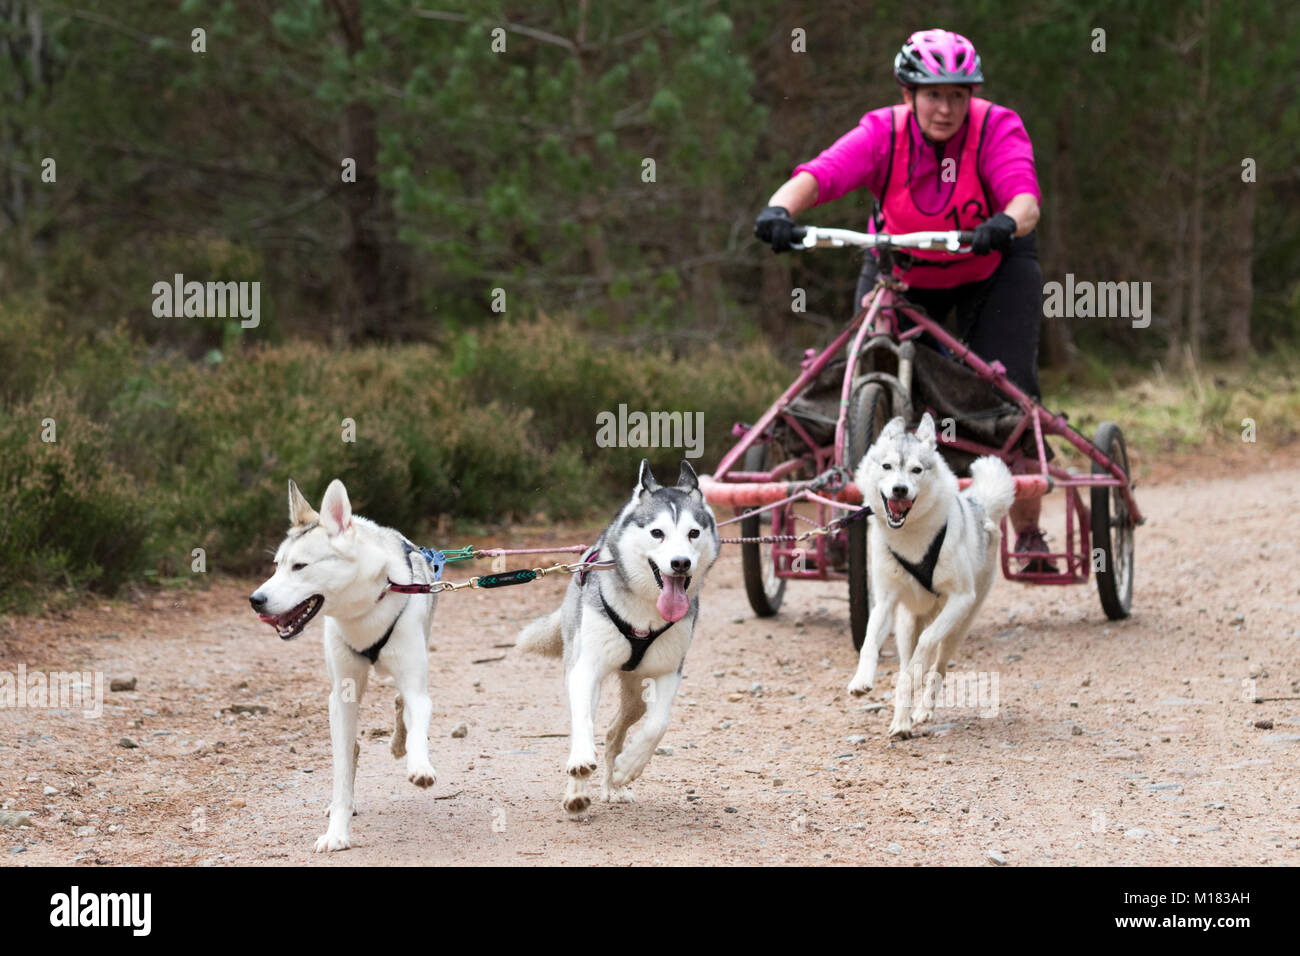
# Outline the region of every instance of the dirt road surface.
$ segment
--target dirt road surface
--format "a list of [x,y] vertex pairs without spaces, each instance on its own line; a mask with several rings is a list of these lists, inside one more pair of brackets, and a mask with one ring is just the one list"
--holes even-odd
[[[1134,614],[1120,623],[1105,620],[1094,587],[1032,588],[999,580],[951,670],[996,680],[997,699],[967,697],[939,710],[927,736],[891,743],[885,735],[896,668],[890,641],[872,697],[857,701],[844,692],[856,662],[847,633],[848,598],[843,583],[791,583],[780,617],[759,621],[746,605],[737,550],[726,549],[704,592],[702,617],[668,733],[628,806],[596,803],[583,821],[570,822],[560,808],[568,728],[558,661],[518,655],[506,647],[526,620],[556,605],[564,587],[553,579],[504,592],[458,592],[441,599],[431,657],[433,790],[414,789],[387,750],[393,715],[391,688],[373,682],[363,704],[353,850],[315,856],[312,841],[324,831],[330,784],[327,692],[318,621],[287,645],[253,617],[244,599],[255,582],[226,581],[206,590],[162,592],[135,602],[84,606],[67,614],[0,621],[0,671],[77,670],[135,679],[134,690],[108,691],[98,720],[67,710],[0,708],[0,807],[32,813],[29,827],[0,826],[0,864],[314,865],[759,864],[981,865],[1300,864],[1300,466],[1293,457],[1264,471],[1237,469],[1219,479],[1190,481],[1171,473],[1137,491],[1149,522],[1138,531]],[[1049,501],[1047,526],[1060,541],[1060,494]],[[615,694],[602,700],[599,728],[607,727]]]

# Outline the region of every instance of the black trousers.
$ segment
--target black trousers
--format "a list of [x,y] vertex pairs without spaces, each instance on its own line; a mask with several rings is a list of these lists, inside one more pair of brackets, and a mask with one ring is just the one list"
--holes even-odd
[[[948,313],[956,312],[956,336],[987,362],[1000,361],[1005,367],[1010,380],[1037,400],[1041,398],[1037,372],[1038,349],[1042,312],[1043,275],[1037,255],[1035,233],[1014,239],[995,272],[987,279],[947,289],[910,288],[904,296],[948,329]],[[879,265],[875,257],[868,253],[856,287],[855,308],[875,283]],[[900,314],[900,329],[905,330],[915,324]]]

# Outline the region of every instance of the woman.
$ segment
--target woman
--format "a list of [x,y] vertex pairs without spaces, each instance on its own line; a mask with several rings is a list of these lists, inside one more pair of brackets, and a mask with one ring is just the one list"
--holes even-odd
[[[793,177],[776,191],[756,220],[755,234],[779,252],[792,248],[793,216],[859,188],[868,188],[876,198],[875,231],[898,233],[928,230],[973,230],[972,255],[917,251],[912,268],[894,271],[910,285],[907,297],[940,322],[955,308],[958,334],[986,361],[1001,361],[1014,383],[1038,400],[1037,353],[1042,304],[1042,279],[1033,232],[1039,218],[1039,191],[1030,140],[1017,113],[973,96],[973,89],[983,82],[980,59],[969,39],[939,28],[912,34],[894,59],[894,77],[902,88],[903,104],[871,111],[851,130],[813,160],[796,167]],[[1049,551],[1038,523],[1042,499],[1017,500],[1009,516],[1017,533],[1016,551]],[[856,300],[860,304],[875,282],[878,264],[869,254],[859,278]],[[1027,571],[1057,571],[1045,558],[1029,561]]]

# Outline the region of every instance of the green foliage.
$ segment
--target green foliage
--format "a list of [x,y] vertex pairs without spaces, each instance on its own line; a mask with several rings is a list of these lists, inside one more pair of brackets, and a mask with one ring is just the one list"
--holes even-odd
[[[686,361],[658,351],[595,344],[577,322],[545,318],[464,333],[451,351],[425,345],[336,351],[304,343],[233,350],[211,366],[146,351],[120,330],[74,345],[18,312],[0,313],[0,341],[22,342],[54,370],[55,378],[33,379],[6,406],[0,433],[0,560],[6,567],[0,606],[26,606],[37,590],[91,588],[108,593],[146,573],[165,578],[188,574],[192,548],[206,549],[208,570],[246,574],[260,568],[285,527],[285,480],[292,477],[314,498],[336,477],[343,480],[359,513],[430,542],[438,519],[496,525],[539,514],[558,519],[585,517],[611,506],[626,490],[643,455],[673,474],[682,452],[670,449],[595,449],[596,412],[629,401],[635,410],[703,412],[705,425],[703,469],[718,457],[734,420],[750,418],[780,386],[786,372],[764,346],[730,352],[711,346]],[[41,421],[55,419],[58,442],[39,441]],[[349,418],[356,441],[344,441]]]
[[[51,385],[27,402],[11,407],[0,421],[0,567],[5,568],[0,584],[0,610],[29,609],[43,602],[57,602],[57,595],[92,588],[110,594],[144,569],[149,514],[144,496],[114,460],[112,437],[108,429],[89,418],[63,388]],[[54,441],[42,441],[42,433],[52,420]]]
[[1106,381],[1068,382],[1050,374],[1043,379],[1046,406],[1070,412],[1071,424],[1089,439],[1101,420],[1120,422],[1130,448],[1146,456],[1197,450],[1222,442],[1241,444],[1246,421],[1254,422],[1255,438],[1261,448],[1275,449],[1294,443],[1300,436],[1300,379],[1296,374],[1296,356],[1288,349],[1278,356],[1231,364],[1210,363],[1191,367],[1184,375],[1172,376],[1158,365],[1153,368],[1123,368]]
[[620,348],[597,344],[570,324],[542,317],[532,321],[507,325],[484,339],[475,368],[460,382],[470,404],[500,401],[538,411],[530,429],[543,447],[566,448],[582,461],[589,474],[613,476],[613,483],[604,486],[612,492],[623,487],[643,456],[666,470],[675,468],[681,456],[675,450],[595,448],[596,416],[604,411],[616,414],[621,403],[631,410],[703,413],[705,458],[696,463],[705,468],[728,446],[733,423],[750,420],[768,404],[790,374],[763,344],[727,350],[713,344],[700,347],[686,358],[676,358],[665,350]]
[[[496,321],[486,303],[493,287],[507,290],[512,309],[578,310],[593,327],[681,342],[692,332],[742,341],[778,303],[772,290],[788,278],[808,291],[811,314],[842,317],[855,272],[847,254],[797,258],[775,269],[749,234],[750,217],[795,164],[818,153],[871,109],[898,99],[889,66],[903,36],[939,23],[972,37],[989,76],[983,94],[1020,112],[1031,135],[1044,197],[1039,249],[1048,274],[1152,282],[1158,309],[1152,331],[1136,344],[1092,323],[1072,326],[1082,348],[1102,355],[1119,343],[1158,354],[1187,311],[1190,197],[1204,196],[1206,345],[1214,345],[1225,309],[1223,282],[1243,255],[1254,262],[1255,346],[1269,348],[1300,335],[1294,263],[1300,253],[1300,205],[1291,168],[1300,115],[1291,87],[1300,67],[1300,8],[1254,0],[1233,4],[1200,0],[1037,0],[1033,3],[823,4],[808,9],[777,0],[662,0],[530,5],[500,0],[449,0],[432,6],[385,0],[355,5],[315,0],[232,0],[167,6],[87,0],[71,7],[24,4],[27,14],[0,20],[0,219],[0,294],[42,295],[73,337],[125,319],[134,333],[198,356],[229,345],[219,321],[161,322],[149,312],[148,288],[178,272],[200,280],[259,279],[266,299],[259,339],[303,335],[333,342],[424,339]],[[1223,229],[1246,189],[1257,200],[1253,248]],[[859,192],[816,214],[825,223],[861,225],[870,201]],[[190,30],[201,20],[209,37],[205,55],[190,51]],[[786,325],[776,346],[797,352],[800,327]],[[58,184],[39,181],[43,158],[58,159]],[[1258,184],[1240,182],[1242,157],[1258,161]],[[358,159],[357,183],[341,180],[343,159]],[[792,30],[806,32],[807,53],[791,50]],[[1106,29],[1106,52],[1091,49],[1096,28]],[[643,181],[643,161],[654,160],[655,181]],[[1199,89],[1203,53],[1210,85]]]

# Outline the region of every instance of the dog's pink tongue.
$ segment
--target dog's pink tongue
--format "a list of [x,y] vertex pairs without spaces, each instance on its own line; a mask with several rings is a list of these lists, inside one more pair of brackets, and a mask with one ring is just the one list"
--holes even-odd
[[684,577],[664,575],[663,580],[663,586],[657,602],[657,607],[661,615],[666,621],[675,622],[684,617],[689,609],[689,600],[685,587]]

